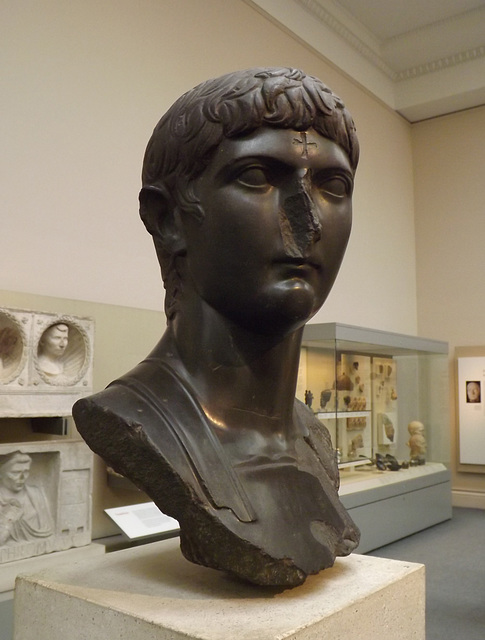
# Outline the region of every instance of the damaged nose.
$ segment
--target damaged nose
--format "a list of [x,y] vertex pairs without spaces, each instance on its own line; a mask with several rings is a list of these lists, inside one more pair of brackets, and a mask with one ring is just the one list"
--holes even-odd
[[279,215],[279,223],[285,249],[288,255],[296,258],[303,257],[310,246],[321,238],[321,224],[318,217],[315,205],[311,196],[309,187],[310,179],[307,169],[303,175],[294,180],[288,193],[281,204]]

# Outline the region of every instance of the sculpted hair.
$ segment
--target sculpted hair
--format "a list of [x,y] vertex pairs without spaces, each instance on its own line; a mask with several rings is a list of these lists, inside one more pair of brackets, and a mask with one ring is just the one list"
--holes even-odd
[[16,451],[5,455],[0,458],[0,476],[9,471],[14,465],[19,463],[23,464],[32,462],[32,458],[27,454],[25,454],[19,451]]
[[250,133],[262,126],[303,131],[312,128],[323,136],[335,142],[345,150],[354,173],[358,163],[359,146],[352,117],[341,100],[323,82],[296,69],[284,68],[256,68],[231,73],[202,83],[179,98],[162,118],[155,128],[146,150],[142,171],[141,216],[149,232],[153,235],[167,293],[165,306],[168,318],[172,317],[176,309],[172,306],[181,283],[173,264],[178,254],[167,247],[160,222],[154,223],[146,214],[144,200],[151,190],[163,194],[168,212],[193,215],[202,220],[204,213],[194,191],[195,179],[203,172],[223,138],[239,137]]

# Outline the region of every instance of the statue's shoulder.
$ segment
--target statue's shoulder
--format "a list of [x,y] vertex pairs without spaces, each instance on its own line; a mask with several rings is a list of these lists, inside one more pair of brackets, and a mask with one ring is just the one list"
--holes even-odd
[[[160,504],[167,505],[167,491],[198,495],[199,502],[230,508],[241,521],[252,521],[252,511],[243,489],[211,425],[191,388],[175,369],[162,358],[149,357],[130,372],[112,383],[103,391],[77,402],[73,408],[73,416],[79,431],[89,446],[121,474],[131,478]],[[179,519],[180,515],[170,508],[170,504],[163,511]],[[161,492],[160,503],[154,498]]]
[[187,453],[179,441],[185,425],[187,411],[177,415],[177,409],[184,405],[194,406],[190,393],[182,386],[175,373],[161,362],[149,357],[131,371],[113,382],[104,390],[86,398],[77,401],[73,407],[73,416],[79,431],[90,447],[117,468],[123,457],[123,450],[129,451],[128,458],[138,450],[142,457],[154,451],[158,458],[161,450],[172,460],[184,463]]
[[106,389],[79,401],[74,406],[73,414],[76,421],[85,422],[89,418],[109,417],[126,422],[127,426],[141,424],[149,424],[155,420],[159,426],[164,417],[168,413],[169,421],[173,422],[173,404],[182,403],[188,398],[191,405],[191,392],[184,383],[180,375],[176,373],[177,358],[174,351],[170,332],[167,331],[150,354],[130,371],[109,384]]
[[114,414],[130,423],[145,421],[154,413],[163,414],[165,405],[170,404],[170,400],[173,396],[174,387],[178,386],[178,381],[167,368],[161,369],[158,363],[153,360],[147,359],[138,365],[133,370],[109,384],[107,388],[100,392],[78,401],[73,412],[75,419],[77,414],[80,418],[87,414]]

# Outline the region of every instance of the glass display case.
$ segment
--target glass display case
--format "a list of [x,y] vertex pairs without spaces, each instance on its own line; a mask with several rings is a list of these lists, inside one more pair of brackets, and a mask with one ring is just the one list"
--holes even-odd
[[365,464],[372,460],[392,457],[405,465],[425,464],[427,460],[448,462],[448,344],[443,342],[340,324],[307,324],[304,333],[297,394],[313,411],[329,430],[341,468]]
[[341,483],[340,492],[341,500],[363,533],[358,551],[364,553],[451,517],[451,475],[448,467],[450,446],[449,432],[448,346],[445,342],[333,323],[307,325],[304,330],[297,391],[297,397],[307,404],[329,431],[339,464]]

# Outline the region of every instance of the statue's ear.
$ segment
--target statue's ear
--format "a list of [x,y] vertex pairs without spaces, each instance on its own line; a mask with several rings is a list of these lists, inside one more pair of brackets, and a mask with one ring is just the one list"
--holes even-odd
[[148,232],[152,235],[157,246],[160,246],[170,253],[178,253],[184,250],[185,243],[178,215],[176,215],[176,207],[173,200],[165,189],[153,186],[142,187],[139,197],[140,207],[140,216]]

